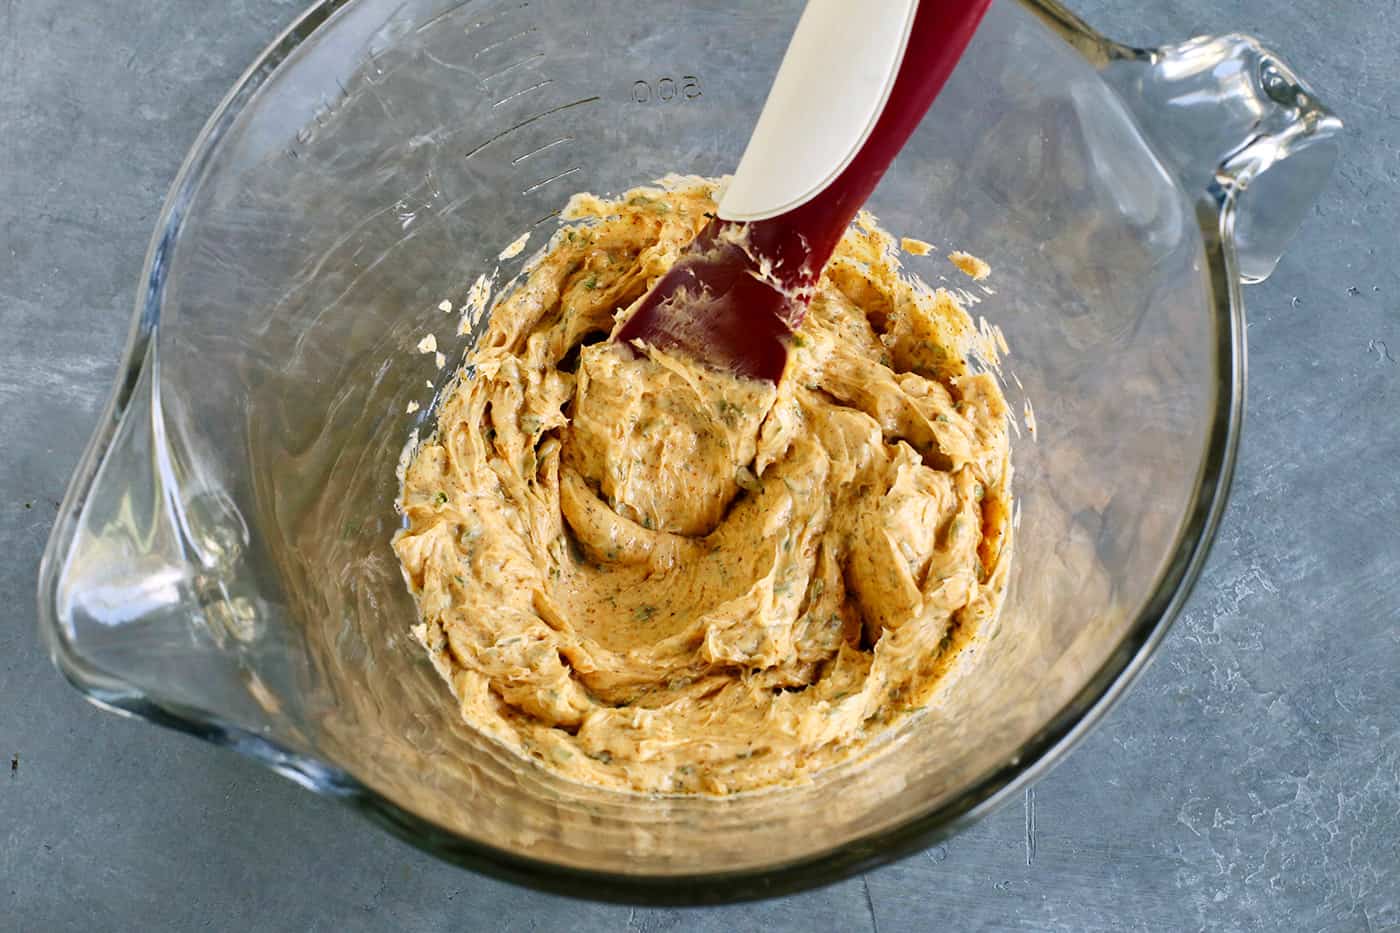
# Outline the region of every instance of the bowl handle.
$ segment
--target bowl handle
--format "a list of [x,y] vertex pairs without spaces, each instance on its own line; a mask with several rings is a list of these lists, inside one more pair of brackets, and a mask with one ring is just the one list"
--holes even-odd
[[1339,154],[1342,123],[1286,64],[1254,38],[1233,33],[1222,37],[1205,37],[1153,49],[1131,49],[1113,45],[1101,72],[1133,112],[1146,136],[1188,193],[1206,193],[1221,201],[1233,201],[1234,223],[1233,238],[1241,281],[1252,284],[1268,278],[1328,179]]
[[1028,0],[1027,7],[1092,63],[1133,113],[1146,138],[1189,195],[1203,195],[1230,209],[1240,279],[1249,284],[1268,278],[1326,182],[1340,153],[1342,121],[1320,102],[1310,87],[1276,55],[1254,38],[1238,34],[1199,38],[1155,48],[1136,48],[1105,39],[1056,0]]

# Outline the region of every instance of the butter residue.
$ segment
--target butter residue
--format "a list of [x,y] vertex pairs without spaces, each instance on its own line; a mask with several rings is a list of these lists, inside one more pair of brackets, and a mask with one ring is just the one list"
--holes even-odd
[[465,335],[474,331],[481,322],[490,300],[495,271],[489,276],[484,273],[478,276],[470,289],[466,300],[462,306],[458,329],[458,335]]
[[505,261],[516,257],[523,251],[530,238],[530,231],[523,233],[500,253],[498,257],[498,261]]
[[963,272],[975,280],[980,282],[988,277],[991,271],[990,265],[983,260],[977,257],[962,251],[955,251],[948,256],[949,260]]

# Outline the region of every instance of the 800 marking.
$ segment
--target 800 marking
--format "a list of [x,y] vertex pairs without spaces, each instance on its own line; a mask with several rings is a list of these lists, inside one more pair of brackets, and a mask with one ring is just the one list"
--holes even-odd
[[694,75],[685,75],[678,78],[665,75],[652,81],[638,80],[633,84],[631,95],[634,102],[642,104],[657,102],[665,103],[677,100],[693,100],[701,97],[703,93],[699,78]]

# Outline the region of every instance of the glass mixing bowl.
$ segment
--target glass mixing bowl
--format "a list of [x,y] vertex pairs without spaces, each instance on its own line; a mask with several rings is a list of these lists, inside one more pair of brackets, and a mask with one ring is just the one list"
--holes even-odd
[[[616,192],[673,171],[719,175],[735,166],[801,7],[796,0],[745,5],[726,0],[591,4],[552,0],[324,0],[268,49],[215,113],[182,170],[158,224],[120,383],[68,493],[40,572],[41,625],[60,670],[94,702],[236,748],[315,791],[340,798],[431,853],[507,878],[584,896],[690,902],[760,896],[835,879],[927,845],[985,813],[1064,754],[1141,669],[1199,570],[1222,506],[1238,436],[1245,378],[1239,281],[1266,276],[1331,166],[1340,125],[1283,64],[1248,38],[1233,36],[1144,51],[1108,42],[1047,0],[995,3],[956,74],[870,204],[889,230],[982,255],[996,271],[976,310],[1005,330],[1012,405],[1033,404],[1039,431],[1023,430],[1013,449],[1020,515],[1010,596],[997,626],[981,634],[940,703],[901,728],[876,757],[803,786],[724,799],[628,796],[569,784],[519,761],[460,722],[446,689],[407,632],[416,615],[388,542],[398,526],[395,468],[410,432],[430,430],[432,403],[452,375],[414,348],[430,332],[454,362],[472,343],[438,302],[461,304],[472,280],[499,267],[502,283],[547,239],[572,191]],[[951,267],[935,256],[908,264],[931,282]],[[533,231],[525,256],[497,258],[521,231]]]

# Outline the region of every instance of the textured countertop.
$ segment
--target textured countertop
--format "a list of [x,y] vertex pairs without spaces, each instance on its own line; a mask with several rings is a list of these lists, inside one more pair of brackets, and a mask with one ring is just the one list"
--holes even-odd
[[1179,0],[1171,4],[1074,1],[1084,17],[1119,38],[1142,44],[1234,29],[1265,37],[1347,122],[1344,160],[1276,275],[1249,290],[1250,407],[1233,497],[1202,580],[1147,674],[1093,735],[1024,799],[926,854],[819,891],[758,904],[683,912],[594,905],[524,891],[441,864],[232,753],[91,708],[52,670],[38,643],[34,619],[36,567],[65,485],[104,403],[126,335],[139,267],[164,193],[203,121],[248,62],[299,10],[305,0],[148,0],[140,6],[99,0],[0,0],[0,544],[0,603],[0,930],[192,929],[799,930],[1376,930],[1400,928],[1400,284],[1400,8],[1391,0]]

